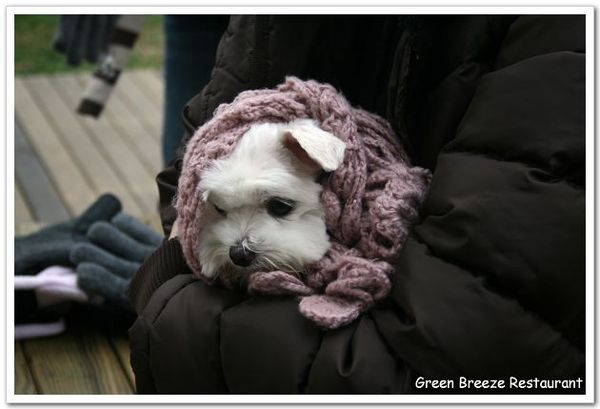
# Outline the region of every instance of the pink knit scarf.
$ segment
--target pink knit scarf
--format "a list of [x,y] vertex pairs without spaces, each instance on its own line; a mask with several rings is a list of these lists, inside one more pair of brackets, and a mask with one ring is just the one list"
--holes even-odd
[[215,159],[226,157],[232,152],[242,135],[254,124],[268,122],[285,123],[301,118],[312,118],[324,130],[332,133],[346,143],[345,161],[324,184],[322,199],[332,246],[323,259],[308,268],[305,274],[299,278],[282,271],[255,272],[248,280],[248,290],[253,293],[272,294],[290,294],[302,296],[299,307],[302,314],[324,328],[332,329],[347,324],[389,293],[392,264],[402,248],[412,223],[416,220],[430,180],[430,171],[411,165],[407,155],[389,124],[382,118],[363,110],[351,107],[345,98],[330,85],[288,77],[284,83],[275,88],[241,92],[232,103],[219,105],[211,120],[197,130],[187,145],[176,201],[180,239],[186,261],[197,276],[202,279],[199,257],[199,235],[204,207],[198,182],[201,174]]

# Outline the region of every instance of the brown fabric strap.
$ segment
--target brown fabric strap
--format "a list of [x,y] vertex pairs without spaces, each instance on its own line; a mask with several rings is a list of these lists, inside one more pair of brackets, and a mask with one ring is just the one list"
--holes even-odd
[[137,314],[141,315],[154,292],[164,283],[176,275],[185,274],[192,274],[184,258],[179,241],[176,239],[164,240],[162,245],[144,262],[131,281],[128,291],[129,299]]

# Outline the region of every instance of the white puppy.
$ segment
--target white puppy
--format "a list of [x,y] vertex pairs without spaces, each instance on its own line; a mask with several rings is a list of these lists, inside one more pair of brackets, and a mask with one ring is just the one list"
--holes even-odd
[[320,199],[322,187],[317,180],[322,173],[333,171],[343,162],[345,144],[333,135],[320,129],[313,120],[302,119],[285,124],[266,123],[252,126],[242,137],[229,158],[215,161],[201,176],[200,186],[203,192],[203,200],[207,203],[200,239],[200,259],[203,274],[210,279],[220,274],[232,274],[245,278],[249,272],[258,271],[280,270],[295,273],[301,271],[307,264],[315,262],[323,257],[330,245],[324,220],[324,213]]

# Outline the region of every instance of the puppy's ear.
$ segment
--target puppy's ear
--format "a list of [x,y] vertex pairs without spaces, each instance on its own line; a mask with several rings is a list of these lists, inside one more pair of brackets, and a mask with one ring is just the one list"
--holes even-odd
[[202,193],[201,197],[203,202],[207,202],[209,198],[210,194],[210,186],[208,186],[206,178],[202,177],[207,173],[197,170],[195,172],[197,177],[199,181],[199,187],[201,188],[202,192]]
[[314,168],[322,169],[328,172],[332,171],[338,168],[343,161],[346,144],[332,134],[321,129],[312,121],[308,120],[293,121],[284,131],[283,143],[286,148],[298,159],[303,163]]

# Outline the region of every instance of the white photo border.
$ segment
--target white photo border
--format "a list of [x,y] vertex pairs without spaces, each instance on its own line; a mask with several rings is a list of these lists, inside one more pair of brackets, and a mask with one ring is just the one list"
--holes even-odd
[[[6,403],[54,403],[113,404],[117,403],[134,404],[187,404],[194,403],[217,404],[316,404],[332,404],[459,403],[528,404],[595,403],[595,234],[595,78],[595,9],[591,6],[568,7],[556,6],[450,6],[430,4],[423,6],[395,6],[389,1],[380,1],[378,6],[363,6],[319,5],[317,1],[307,1],[308,5],[279,6],[272,1],[263,2],[263,6],[252,6],[240,5],[240,1],[223,6],[165,6],[154,1],[145,1],[151,6],[123,6],[116,0],[105,0],[103,6],[86,6],[71,3],[65,6],[32,5],[28,6],[5,6],[5,26],[4,41],[6,61],[4,75],[4,113],[6,136],[3,157],[5,161],[5,198],[0,208],[4,211],[5,237],[3,246],[6,276],[5,289],[6,314],[4,323],[6,364]],[[415,14],[579,14],[586,15],[586,204],[586,395],[29,395],[15,394],[14,355],[14,148],[14,16],[20,14],[172,14],[173,12],[191,14]]]

